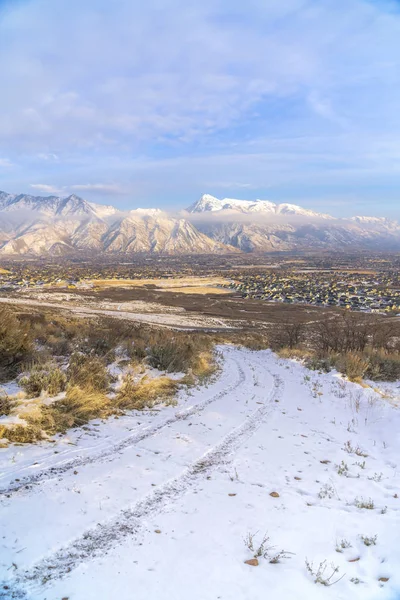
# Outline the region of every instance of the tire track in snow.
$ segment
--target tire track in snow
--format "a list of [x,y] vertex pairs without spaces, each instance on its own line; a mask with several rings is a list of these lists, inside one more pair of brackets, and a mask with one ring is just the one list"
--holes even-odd
[[[231,392],[246,381],[246,376],[243,369],[240,364],[235,358],[229,357],[229,360],[235,363],[236,370],[232,370],[238,373],[238,378],[221,391],[207,399],[186,409],[181,410],[165,420],[153,426],[148,427],[125,438],[117,443],[107,447],[101,452],[91,455],[70,459],[58,465],[51,466],[36,473],[25,477],[20,477],[18,481],[14,481],[5,488],[0,488],[0,495],[5,495],[9,497],[27,486],[30,488],[44,481],[50,480],[72,469],[74,469],[106,459],[154,435],[163,429],[180,420],[185,420],[191,416],[201,413],[208,405],[219,400]],[[19,471],[13,473],[14,477]]]
[[267,400],[238,426],[231,430],[222,440],[189,466],[178,476],[159,486],[133,505],[121,511],[114,517],[86,531],[78,538],[48,557],[41,560],[34,566],[15,578],[14,587],[10,586],[9,590],[12,595],[7,597],[24,598],[23,588],[27,588],[31,591],[38,591],[48,581],[60,579],[69,573],[83,562],[102,556],[127,537],[138,534],[143,527],[143,519],[150,517],[162,511],[166,505],[174,501],[195,485],[197,481],[211,471],[231,461],[235,452],[261,425],[271,410],[271,404],[282,396],[284,384],[280,376],[271,373],[273,380],[273,385]]

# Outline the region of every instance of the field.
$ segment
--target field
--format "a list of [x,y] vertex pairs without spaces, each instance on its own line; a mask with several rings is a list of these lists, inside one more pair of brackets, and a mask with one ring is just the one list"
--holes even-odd
[[87,282],[97,288],[133,287],[144,288],[148,287],[159,290],[172,290],[176,293],[197,294],[206,294],[210,293],[217,294],[226,294],[231,292],[218,286],[229,283],[228,279],[213,277],[191,277],[189,278],[176,278],[154,279],[108,279],[90,280]]

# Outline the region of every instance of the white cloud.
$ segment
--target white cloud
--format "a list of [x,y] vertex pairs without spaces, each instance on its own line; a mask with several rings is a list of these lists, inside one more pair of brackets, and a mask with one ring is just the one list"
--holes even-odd
[[125,194],[126,190],[121,186],[117,184],[90,183],[86,184],[76,184],[69,186],[70,189],[76,191],[82,191],[95,192],[107,194]]
[[5,158],[0,158],[0,168],[7,168],[13,166],[13,164],[9,159]]
[[52,194],[56,195],[62,193],[62,190],[52,185],[44,184],[30,184],[30,187],[35,190],[41,192],[48,194]]
[[[242,5],[235,0],[230,3],[207,0],[194,5],[180,0],[171,0],[166,7],[154,0],[144,7],[139,1],[118,0],[111,5],[102,0],[82,3],[77,0],[38,0],[20,6],[3,16],[0,76],[9,93],[0,97],[0,139],[16,146],[49,145],[56,135],[66,147],[96,148],[109,144],[129,144],[138,147],[141,141],[167,140],[170,136],[184,143],[210,135],[242,120],[256,107],[262,113],[269,98],[280,100],[298,95],[310,98],[310,106],[320,114],[332,116],[332,95],[351,93],[351,103],[338,97],[338,115],[345,108],[360,119],[366,111],[358,111],[357,88],[367,85],[368,89],[394,82],[397,66],[392,58],[400,49],[400,23],[397,15],[385,13],[377,6],[363,0],[338,0],[314,5],[298,0]],[[384,93],[373,109],[399,124],[397,113]],[[69,44],[58,44],[67,34]]]
[[57,154],[49,152],[50,153],[39,153],[38,156],[39,159],[47,161],[57,161],[59,158]]

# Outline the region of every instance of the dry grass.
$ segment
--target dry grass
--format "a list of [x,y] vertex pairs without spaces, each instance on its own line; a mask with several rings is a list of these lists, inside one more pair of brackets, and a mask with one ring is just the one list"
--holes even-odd
[[280,349],[276,352],[280,358],[287,359],[291,359],[306,360],[312,358],[313,354],[311,351],[305,349],[299,348],[291,348],[285,347]]
[[68,385],[79,387],[83,389],[93,390],[101,392],[105,392],[108,391],[110,383],[110,376],[105,365],[103,360],[95,356],[88,356],[78,353],[74,353],[71,357],[67,370]]
[[[158,289],[164,289],[176,291],[179,290],[185,290],[188,288],[196,289],[196,288],[201,290],[230,283],[230,280],[219,277],[187,277],[185,278],[145,279],[106,279],[92,280],[88,283],[92,283],[94,287],[124,287],[128,286],[137,287],[153,286]],[[189,290],[185,293],[191,293]],[[208,293],[206,291],[200,293]]]
[[38,426],[31,424],[26,425],[19,424],[15,425],[0,425],[0,439],[6,439],[10,442],[15,443],[33,443],[39,441],[43,438],[43,434],[42,429]]
[[95,390],[82,389],[77,386],[73,386],[67,389],[66,397],[49,405],[37,405],[21,416],[31,425],[40,429],[51,435],[65,431],[70,428],[81,426],[96,418],[105,418],[110,415],[112,411],[109,398],[103,393]]
[[355,382],[361,382],[367,371],[369,366],[369,361],[368,357],[360,353],[349,352],[343,355],[337,355],[332,357],[332,362],[337,369],[348,377],[349,380]]
[[122,386],[113,402],[113,406],[118,409],[125,410],[141,410],[145,408],[150,408],[157,404],[174,397],[179,383],[167,377],[162,377],[151,379],[146,376],[136,383],[132,374],[128,374],[125,378]]
[[[210,285],[205,285],[203,286],[197,286],[189,287],[191,286],[179,287],[174,287],[173,290],[174,293],[190,294],[198,294],[202,295],[209,294],[218,294],[216,295],[232,294],[232,290],[225,288],[218,287]],[[164,288],[160,291],[171,291],[170,288]]]

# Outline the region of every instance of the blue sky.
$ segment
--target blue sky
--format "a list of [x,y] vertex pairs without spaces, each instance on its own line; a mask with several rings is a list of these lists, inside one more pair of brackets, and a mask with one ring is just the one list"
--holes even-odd
[[256,198],[295,203],[335,215],[367,214],[400,217],[400,8],[398,1],[374,0],[147,0],[0,0],[0,188],[11,192],[68,194],[74,192],[88,199],[127,208],[139,206],[185,207],[205,192],[221,197]]

